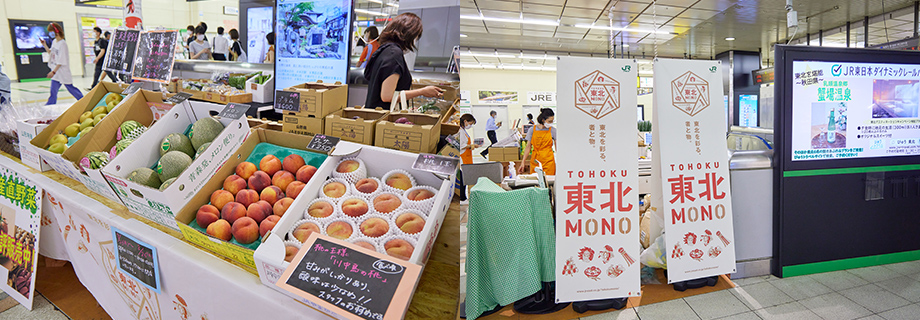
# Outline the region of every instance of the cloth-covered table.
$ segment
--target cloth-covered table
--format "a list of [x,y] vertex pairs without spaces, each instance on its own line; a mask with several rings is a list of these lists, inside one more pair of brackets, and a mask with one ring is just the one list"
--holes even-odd
[[481,178],[472,189],[469,204],[467,264],[467,284],[466,313],[468,319],[473,319],[498,305],[507,305],[539,291],[543,282],[555,281],[555,235],[548,189],[534,188],[506,191],[487,178]]

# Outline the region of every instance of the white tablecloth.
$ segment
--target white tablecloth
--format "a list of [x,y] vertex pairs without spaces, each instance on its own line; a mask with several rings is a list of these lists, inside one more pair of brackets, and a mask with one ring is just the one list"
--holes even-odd
[[[193,246],[133,219],[125,219],[112,213],[112,209],[41,174],[33,173],[24,166],[5,157],[0,157],[0,164],[26,176],[44,189],[46,196],[42,206],[43,215],[39,253],[52,258],[69,260],[82,284],[91,292],[98,302],[113,319],[183,319],[329,319],[329,317],[261,284],[258,277]],[[111,227],[116,228],[156,247],[160,266],[162,290],[159,294],[145,287],[118,271],[115,265]]]

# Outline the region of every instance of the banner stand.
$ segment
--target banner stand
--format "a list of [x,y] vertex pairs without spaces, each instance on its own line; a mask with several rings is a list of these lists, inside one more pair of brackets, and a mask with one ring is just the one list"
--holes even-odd
[[583,301],[573,302],[572,305],[575,312],[579,313],[583,313],[589,311],[600,311],[610,309],[618,310],[623,309],[627,304],[628,300],[627,296],[622,298],[618,298],[601,300]]

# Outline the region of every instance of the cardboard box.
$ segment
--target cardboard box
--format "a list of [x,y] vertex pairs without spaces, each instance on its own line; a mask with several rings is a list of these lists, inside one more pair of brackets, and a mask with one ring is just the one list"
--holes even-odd
[[324,126],[323,125],[324,118],[320,117],[296,115],[292,113],[283,115],[282,130],[284,132],[302,135],[311,135],[322,134]]
[[425,87],[430,85],[432,86],[436,86],[444,90],[443,95],[442,94],[443,100],[454,101],[460,98],[458,89],[459,87],[459,82],[451,81],[441,81],[430,79],[416,79],[411,86],[411,89],[417,89]]
[[[388,115],[376,125],[375,140],[375,146],[417,153],[435,153],[440,134],[440,116],[407,112],[402,111],[397,113],[391,113]],[[394,122],[404,117],[414,124],[398,124]]]
[[159,151],[163,138],[172,133],[184,133],[190,125],[199,119],[210,116],[212,112],[219,112],[225,106],[211,103],[189,101],[174,107],[159,121],[152,126],[138,139],[122,152],[131,155],[127,157],[117,157],[103,169],[104,176],[121,198],[126,207],[132,212],[170,228],[178,230],[175,221],[175,216],[207,181],[210,177],[230,156],[249,135],[249,127],[244,114],[237,119],[219,118],[225,128],[214,140],[210,147],[193,160],[191,164],[169,187],[162,191],[138,184],[128,180],[127,176],[135,169],[143,167],[153,167],[160,159]]
[[441,126],[440,135],[447,135],[456,134],[460,129],[460,125],[452,122],[450,120],[453,116],[459,112],[456,107],[456,103],[445,112],[441,119]]
[[[201,206],[209,203],[211,194],[223,187],[223,182],[228,176],[233,175],[238,164],[246,160],[259,143],[268,143],[289,148],[305,150],[312,137],[292,134],[262,129],[253,129],[247,139],[233,152],[220,169],[210,176],[206,183],[200,186],[194,196],[187,200],[188,204],[178,212],[175,218],[175,222],[179,227],[186,241],[202,247],[217,254],[231,259],[247,267],[247,271],[256,273],[256,265],[253,258],[253,250],[225,241],[211,237],[189,226],[196,218],[197,211]],[[309,197],[298,197],[288,210],[289,214],[284,215],[291,217],[298,216],[302,220],[304,210],[292,212],[294,204],[302,198]],[[310,179],[310,184],[321,183],[323,179]],[[306,186],[301,195],[307,194]],[[328,159],[320,167],[326,166]],[[314,196],[317,191],[313,191]]]
[[263,284],[299,300],[297,297],[275,285],[281,274],[290,264],[284,260],[285,252],[283,241],[287,232],[294,227],[297,221],[302,219],[309,203],[316,198],[323,183],[331,174],[343,157],[352,156],[362,159],[367,167],[367,176],[380,178],[389,171],[395,169],[405,170],[414,176],[418,184],[430,186],[438,190],[431,211],[409,262],[421,266],[425,265],[435,240],[444,221],[452,194],[454,174],[446,179],[441,179],[432,174],[411,169],[412,165],[417,158],[416,154],[341,141],[331,155],[318,170],[285,214],[278,222],[272,231],[266,234],[261,245],[256,250],[254,256],[260,279]]
[[318,118],[322,118],[331,113],[342,109],[346,107],[348,98],[348,86],[339,82],[332,84],[325,84],[321,81],[307,83],[293,86],[282,90],[300,93],[300,110],[295,113],[299,116],[313,116]]
[[54,169],[48,163],[42,160],[37,148],[29,142],[51,123],[56,117],[43,118],[17,121],[17,132],[19,141],[20,155],[21,161],[28,166],[42,172]]
[[263,72],[263,74],[271,76],[265,83],[261,84],[254,83],[255,77],[252,77],[246,81],[245,86],[246,93],[252,94],[252,102],[263,103],[268,103],[274,101],[274,82],[275,78],[272,74]]
[[[379,108],[375,110],[358,107],[353,107],[334,112],[326,116],[324,134],[328,136],[339,137],[344,141],[348,141],[373,146],[376,124],[390,112]],[[353,118],[358,116],[358,120]]]
[[516,147],[490,147],[489,150],[489,161],[516,161],[521,160],[520,149]]
[[205,79],[186,79],[182,80],[179,80],[176,84],[178,91],[192,94],[191,99],[199,100],[223,104],[232,103],[252,103],[252,93],[247,93],[231,95],[226,95],[215,92],[209,92],[190,89],[186,89],[182,87],[182,81],[194,81],[204,83],[212,83],[212,81]]

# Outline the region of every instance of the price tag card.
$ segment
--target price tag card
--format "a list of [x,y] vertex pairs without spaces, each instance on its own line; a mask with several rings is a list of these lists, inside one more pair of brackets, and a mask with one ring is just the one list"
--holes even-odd
[[192,97],[192,93],[181,92],[169,97],[165,102],[169,104],[176,105],[186,100],[191,97]]
[[140,82],[132,82],[127,88],[123,90],[122,95],[128,95],[132,94],[136,92],[141,89],[142,83]]
[[246,104],[228,103],[224,109],[217,115],[222,118],[237,119],[241,117],[245,117],[246,114],[250,108],[250,106]]
[[400,319],[404,316],[420,274],[421,270],[420,266],[373,251],[362,248],[328,236],[313,233],[306,242],[276,283],[279,287],[296,295],[302,297],[302,301],[324,312],[334,313],[338,318],[355,319]]
[[167,83],[170,80],[173,69],[175,54],[176,43],[178,39],[178,32],[175,30],[153,30],[155,31],[142,32],[138,41],[132,72],[132,77],[135,79],[153,82]]
[[307,148],[325,153],[329,153],[337,144],[341,138],[317,134],[319,135],[314,136],[310,143],[308,144]]
[[415,162],[413,163],[412,168],[417,170],[443,174],[448,175],[456,173],[458,168],[460,159],[451,157],[447,157],[431,154],[419,154]]
[[296,112],[300,111],[300,100],[299,93],[297,92],[282,91],[278,90],[275,95],[274,109],[279,110],[288,111],[292,111]]
[[115,256],[117,263],[117,268],[125,274],[158,293],[161,293],[161,285],[158,261],[156,248],[122,231],[112,227],[113,238],[115,249]]
[[139,37],[141,31],[134,29],[115,29],[108,46],[103,64],[103,69],[107,71],[118,73],[130,73],[132,70]]

